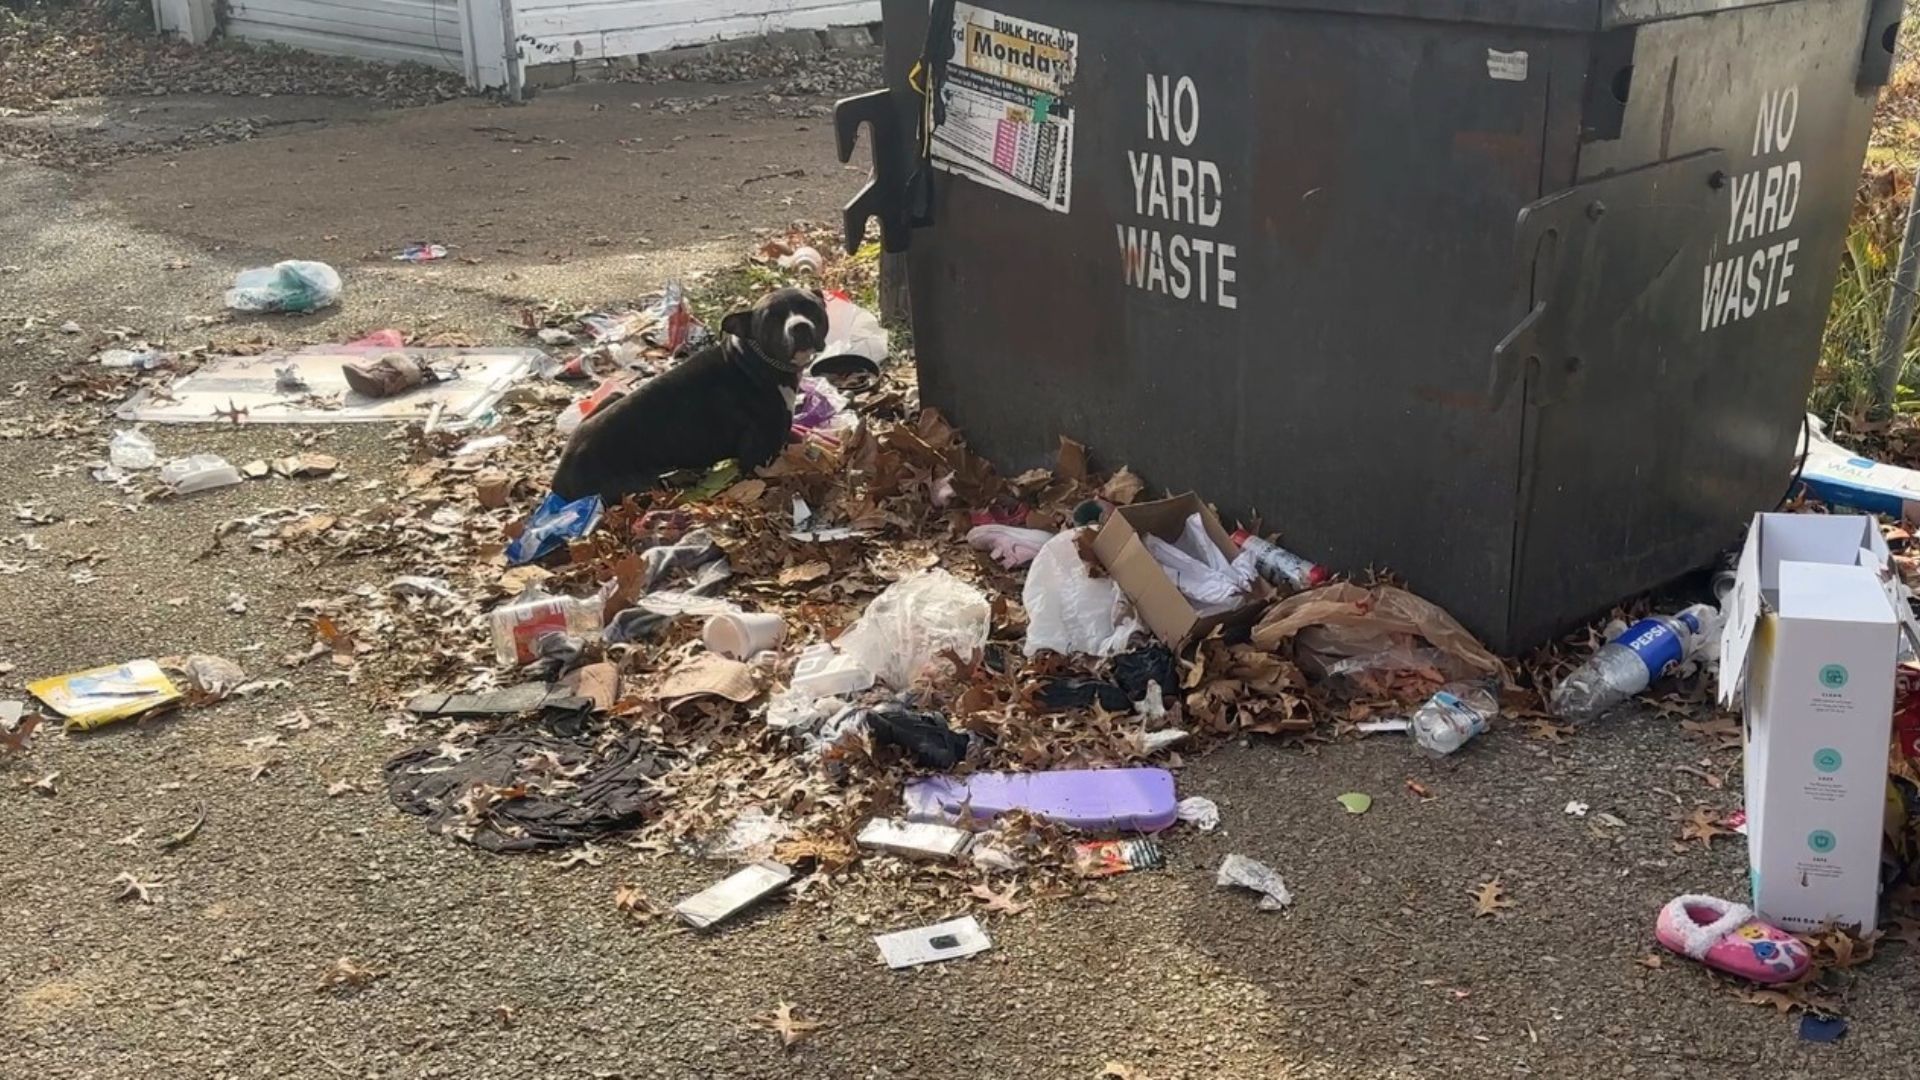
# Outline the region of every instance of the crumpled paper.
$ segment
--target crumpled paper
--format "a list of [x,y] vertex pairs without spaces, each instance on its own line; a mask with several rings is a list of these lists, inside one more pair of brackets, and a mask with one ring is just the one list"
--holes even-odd
[[1249,889],[1262,894],[1257,906],[1260,911],[1280,911],[1292,903],[1292,896],[1280,875],[1264,864],[1237,854],[1228,854],[1217,871],[1216,884],[1222,886],[1235,886]]

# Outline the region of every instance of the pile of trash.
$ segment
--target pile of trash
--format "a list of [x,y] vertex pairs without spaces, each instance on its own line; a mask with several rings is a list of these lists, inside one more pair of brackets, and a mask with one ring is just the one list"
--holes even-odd
[[[797,233],[761,247],[755,280],[818,286],[827,295],[827,345],[801,380],[789,442],[774,463],[751,474],[728,462],[613,506],[547,489],[562,443],[594,411],[698,349],[723,312],[752,300],[670,283],[659,296],[596,311],[547,306],[522,312],[522,348],[417,341],[388,330],[339,346],[195,359],[236,423],[393,420],[407,462],[387,501],[352,515],[278,505],[226,523],[203,558],[232,543],[313,561],[378,560],[389,583],[336,590],[301,605],[313,642],[279,664],[318,665],[381,690],[394,704],[384,732],[403,744],[383,770],[391,803],[446,838],[499,854],[567,849],[583,859],[616,840],[741,866],[672,911],[706,928],[782,889],[830,890],[851,871],[870,868],[933,888],[970,874],[988,911],[1018,906],[1009,874],[1029,893],[1165,864],[1164,833],[1218,826],[1219,808],[1175,782],[1182,756],[1230,739],[1405,731],[1410,753],[1457,754],[1501,714],[1535,709],[1507,667],[1446,612],[1389,580],[1346,581],[1262,536],[1258,523],[1227,523],[1195,492],[1149,497],[1141,478],[1065,435],[1051,464],[1004,477],[937,411],[920,407],[910,365],[891,362],[890,336],[863,303],[875,277],[875,252],[829,259],[819,238]],[[72,726],[93,727],[211,697],[180,691],[163,664],[140,662],[34,683],[33,692]],[[1654,646],[1686,653],[1711,634],[1686,611],[1599,653],[1600,677],[1568,680],[1566,711],[1596,716],[1670,669],[1639,654]],[[308,453],[255,467],[161,455],[136,426],[113,436],[102,479],[158,473],[175,493],[263,476],[324,478],[337,464]],[[131,423],[207,422],[191,370],[115,358],[151,390],[121,413]],[[260,308],[305,308],[338,297],[339,279],[284,263],[241,287]],[[881,938],[889,964],[951,958],[988,947],[980,926],[943,924]],[[1292,898],[1275,870],[1235,854],[1218,868],[1219,883],[1258,891],[1262,910],[1283,910]],[[1624,648],[1647,677],[1636,683],[1616,654]],[[636,914],[667,909],[629,896]],[[237,669],[214,684],[247,686]]]

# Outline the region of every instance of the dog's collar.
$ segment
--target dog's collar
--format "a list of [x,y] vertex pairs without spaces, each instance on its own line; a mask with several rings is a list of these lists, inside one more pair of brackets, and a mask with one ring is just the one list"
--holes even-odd
[[735,335],[730,335],[746,353],[776,371],[788,375],[797,375],[801,372],[799,365],[786,361],[781,361],[767,355],[751,340]]

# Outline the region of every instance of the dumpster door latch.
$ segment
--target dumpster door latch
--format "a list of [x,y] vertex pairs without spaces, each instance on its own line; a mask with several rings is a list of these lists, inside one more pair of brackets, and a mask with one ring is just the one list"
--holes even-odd
[[864,238],[868,219],[879,220],[884,251],[891,252],[906,251],[916,216],[926,215],[926,208],[912,208],[908,167],[914,159],[902,142],[903,132],[893,90],[883,89],[842,99],[835,105],[834,122],[839,160],[844,164],[851,160],[862,124],[869,128],[871,171],[869,180],[843,209],[844,242],[848,253],[856,251]]
[[1528,404],[1548,404],[1575,390],[1583,363],[1604,363],[1615,348],[1645,348],[1648,341],[1670,340],[1682,330],[1689,304],[1697,317],[1697,287],[1715,227],[1709,204],[1720,198],[1729,167],[1725,152],[1713,149],[1589,181],[1532,203],[1521,210],[1515,229],[1520,294],[1530,299],[1528,311],[1493,348],[1488,406],[1500,409],[1515,386],[1524,380]]

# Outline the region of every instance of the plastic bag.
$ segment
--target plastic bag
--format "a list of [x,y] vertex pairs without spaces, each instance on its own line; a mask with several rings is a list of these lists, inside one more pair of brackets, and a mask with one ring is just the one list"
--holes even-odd
[[155,467],[158,463],[155,445],[149,437],[136,430],[117,430],[109,442],[109,461],[115,467],[128,470],[142,470]]
[[1144,538],[1146,548],[1170,579],[1202,616],[1237,608],[1258,575],[1247,552],[1230,562],[1207,532],[1202,517],[1196,513],[1188,517],[1178,542],[1172,543],[1148,533]]
[[990,630],[991,605],[983,593],[940,569],[921,571],[890,586],[872,601],[864,613],[836,642],[841,652],[889,686],[904,690],[936,664],[941,654],[950,650],[967,659],[984,647]]
[[1004,568],[1011,570],[1029,564],[1054,534],[1043,530],[1029,529],[1003,524],[986,524],[973,527],[966,535],[966,542],[975,549],[988,552]]
[[242,482],[241,474],[225,458],[210,454],[196,454],[183,458],[172,459],[161,467],[159,478],[163,484],[182,495]]
[[1077,538],[1086,529],[1064,531],[1043,544],[1029,568],[1021,600],[1028,614],[1028,629],[1023,651],[1029,658],[1043,650],[1105,657],[1124,651],[1128,640],[1141,627],[1128,598],[1112,578],[1092,578],[1077,547]]
[[602,511],[602,503],[598,494],[567,502],[558,493],[550,492],[535,510],[522,533],[507,544],[506,554],[511,565],[521,565],[538,558],[568,541],[586,536],[598,525]]
[[[1450,665],[1457,664],[1474,673],[1508,678],[1503,664],[1443,609],[1407,591],[1384,585],[1369,589],[1349,583],[1338,583],[1295,595],[1273,606],[1251,632],[1254,645],[1269,652],[1291,643],[1295,659],[1311,673],[1324,674],[1336,665],[1354,658],[1411,657],[1424,645],[1433,647]],[[1349,664],[1345,670],[1351,672],[1367,665]]]
[[280,262],[271,267],[256,268],[240,272],[225,297],[226,307],[243,312],[309,312],[338,303],[343,284],[338,273],[329,264],[313,261],[292,260]]
[[878,364],[884,364],[889,354],[889,335],[875,315],[852,301],[845,292],[834,290],[826,294],[826,308],[829,322],[826,345],[815,362],[836,356],[851,355],[859,356]]

